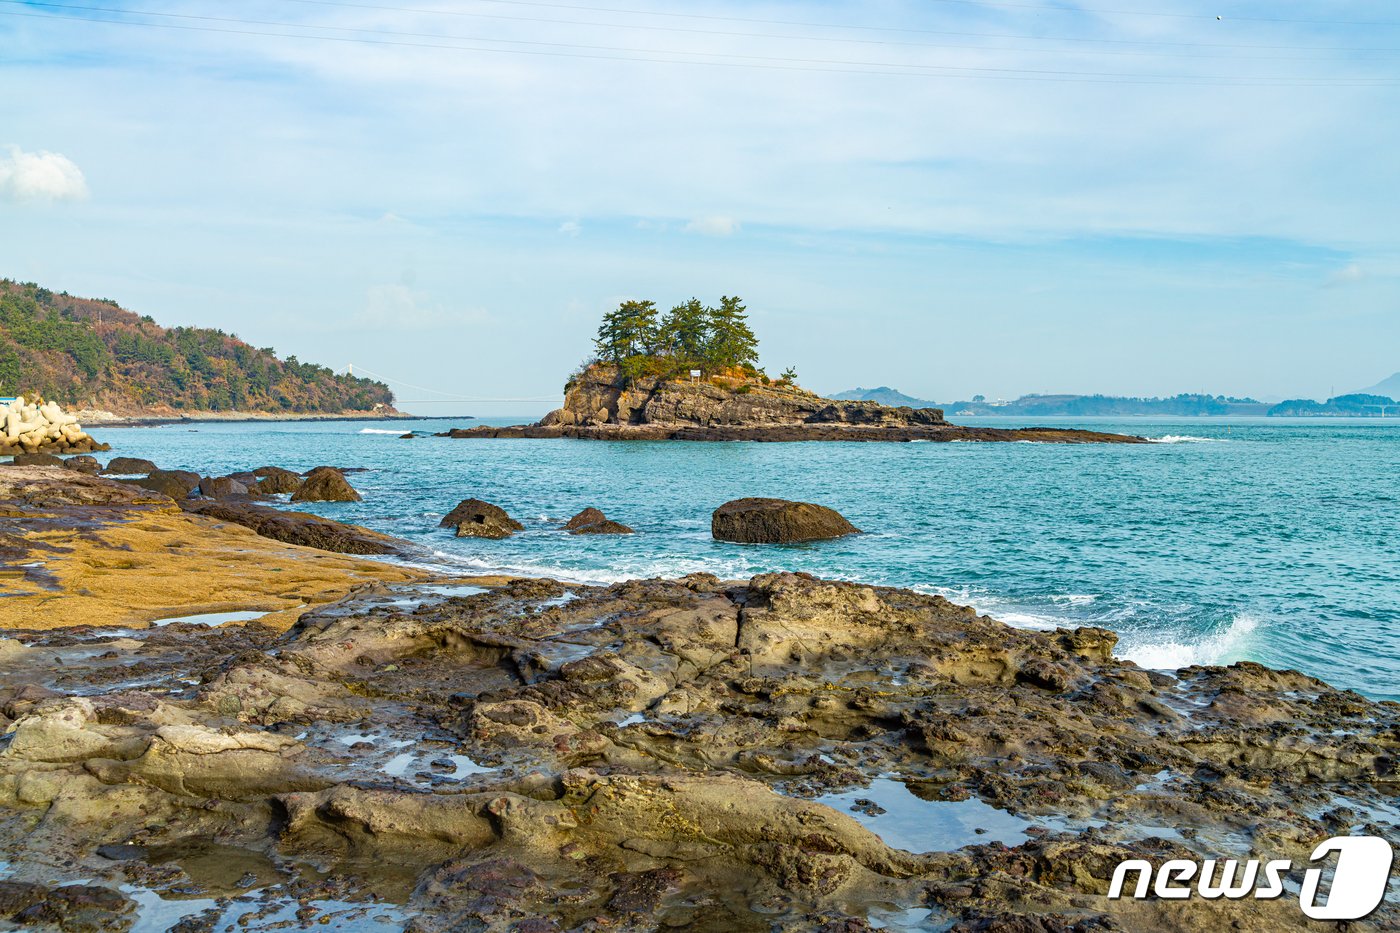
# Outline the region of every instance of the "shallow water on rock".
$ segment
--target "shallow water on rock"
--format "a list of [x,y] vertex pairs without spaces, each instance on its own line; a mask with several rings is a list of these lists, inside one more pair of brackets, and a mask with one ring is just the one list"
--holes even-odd
[[1030,837],[1024,832],[1032,823],[973,798],[959,801],[926,800],[915,795],[904,783],[892,778],[876,778],[865,788],[820,796],[815,801],[849,814],[879,836],[888,845],[914,853],[945,852],[980,843],[999,842],[1009,846],[1019,845]]
[[178,623],[211,626],[217,626],[229,623],[247,622],[263,617],[269,613],[265,610],[252,610],[205,613],[169,617],[153,620],[151,624],[154,628]]

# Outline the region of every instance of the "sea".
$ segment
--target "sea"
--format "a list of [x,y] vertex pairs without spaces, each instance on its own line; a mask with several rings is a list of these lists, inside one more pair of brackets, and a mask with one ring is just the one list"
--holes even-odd
[[[147,457],[162,466],[216,475],[268,464],[303,470],[322,464],[366,469],[348,476],[364,501],[298,506],[421,544],[420,561],[452,573],[511,572],[593,584],[706,572],[730,579],[781,569],[940,594],[1021,628],[1099,625],[1119,633],[1119,654],[1153,670],[1248,660],[1299,670],[1376,699],[1400,698],[1400,420],[1346,419],[960,419],[967,424],[1087,427],[1148,437],[1151,445],[1068,445],[1025,443],[800,443],[401,439],[400,434],[534,419],[196,423],[93,430],[120,455]],[[728,544],[711,540],[709,515],[718,504],[747,495],[814,501],[837,509],[865,533],[837,540],[788,546]],[[506,540],[458,539],[437,521],[468,496],[499,504],[526,527]],[[561,523],[589,505],[636,529],[632,536],[571,536]]]

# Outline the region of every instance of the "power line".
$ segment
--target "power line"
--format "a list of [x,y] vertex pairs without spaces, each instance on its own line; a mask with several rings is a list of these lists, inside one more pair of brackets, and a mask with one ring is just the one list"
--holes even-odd
[[[850,74],[1035,81],[1156,85],[1171,83],[1200,86],[1283,87],[1358,87],[1395,86],[1394,79],[1322,78],[1306,81],[1275,77],[1125,74],[1112,72],[1081,72],[1040,69],[995,68],[788,58],[663,50],[490,39],[468,40],[543,46],[551,48],[509,49],[371,38],[360,36],[328,36],[305,32],[269,32],[261,30],[85,17],[56,12],[34,13],[0,10],[0,15],[85,22],[95,24],[387,46],[614,61]],[[23,5],[124,15],[175,16],[213,21],[294,29],[343,28],[198,16],[27,2]],[[710,59],[676,59],[657,56],[674,54],[703,55]],[[715,58],[738,58],[742,61],[720,61]],[[18,3],[22,0],[0,0],[4,3]],[[560,49],[582,49],[590,51],[564,51]]]

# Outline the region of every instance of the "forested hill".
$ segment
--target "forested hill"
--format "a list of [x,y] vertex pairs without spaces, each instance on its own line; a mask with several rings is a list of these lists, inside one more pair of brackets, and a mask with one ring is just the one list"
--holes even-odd
[[68,407],[104,409],[126,415],[211,411],[329,415],[392,406],[393,394],[384,383],[338,374],[324,366],[300,362],[294,357],[279,359],[271,348],[256,348],[221,330],[190,327],[165,328],[108,300],[80,299],[33,285],[0,278],[0,396],[39,393]]

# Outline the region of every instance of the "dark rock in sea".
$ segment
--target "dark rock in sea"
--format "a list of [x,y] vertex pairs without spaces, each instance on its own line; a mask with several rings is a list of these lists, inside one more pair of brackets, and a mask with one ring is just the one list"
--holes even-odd
[[608,519],[597,521],[571,529],[569,534],[580,535],[601,535],[616,534],[620,535],[633,534],[633,529],[621,523]]
[[340,471],[332,467],[319,467],[309,473],[303,483],[291,496],[292,502],[321,501],[350,502],[361,501],[361,496],[353,489]]
[[333,470],[343,474],[367,472],[369,468],[361,467],[347,467],[327,465],[320,465],[303,472],[300,475],[304,477],[309,477],[314,473],[321,470]]
[[211,477],[201,477],[198,488],[199,494],[208,498],[222,499],[237,496],[247,496],[249,492],[248,486],[229,476],[215,478]]
[[523,525],[513,519],[500,507],[475,498],[469,498],[461,502],[440,521],[440,527],[455,527],[457,537],[477,537],[495,539],[505,538],[518,531],[523,530]]
[[191,471],[155,469],[143,478],[124,481],[160,493],[178,501],[190,495],[200,482],[200,475]]
[[100,473],[106,474],[129,475],[147,475],[158,468],[156,464],[149,460],[129,457],[114,457]]
[[564,526],[565,530],[573,531],[584,526],[605,520],[606,516],[601,510],[589,506],[573,516]]
[[712,516],[712,536],[719,540],[742,543],[790,543],[834,538],[860,532],[835,510],[816,504],[769,498],[744,498],[728,502],[716,509]]
[[256,489],[259,494],[265,495],[294,493],[302,485],[302,477],[293,471],[273,466],[265,466],[252,471],[257,478]]
[[87,454],[67,457],[62,463],[65,468],[90,475],[95,475],[101,470],[101,464],[97,459]]
[[185,511],[245,526],[262,536],[287,543],[340,553],[368,555],[397,553],[400,549],[393,538],[358,526],[337,522],[306,513],[287,511],[235,500],[220,501],[186,499],[179,502]]
[[21,453],[14,456],[11,465],[16,466],[55,466],[60,467],[64,466],[64,460],[56,456],[45,453]]
[[607,519],[604,513],[596,508],[588,507],[573,516],[563,527],[572,534],[633,534],[633,529],[621,523]]
[[413,432],[407,432],[401,435],[400,434],[400,439],[412,439],[416,437],[416,434]]

